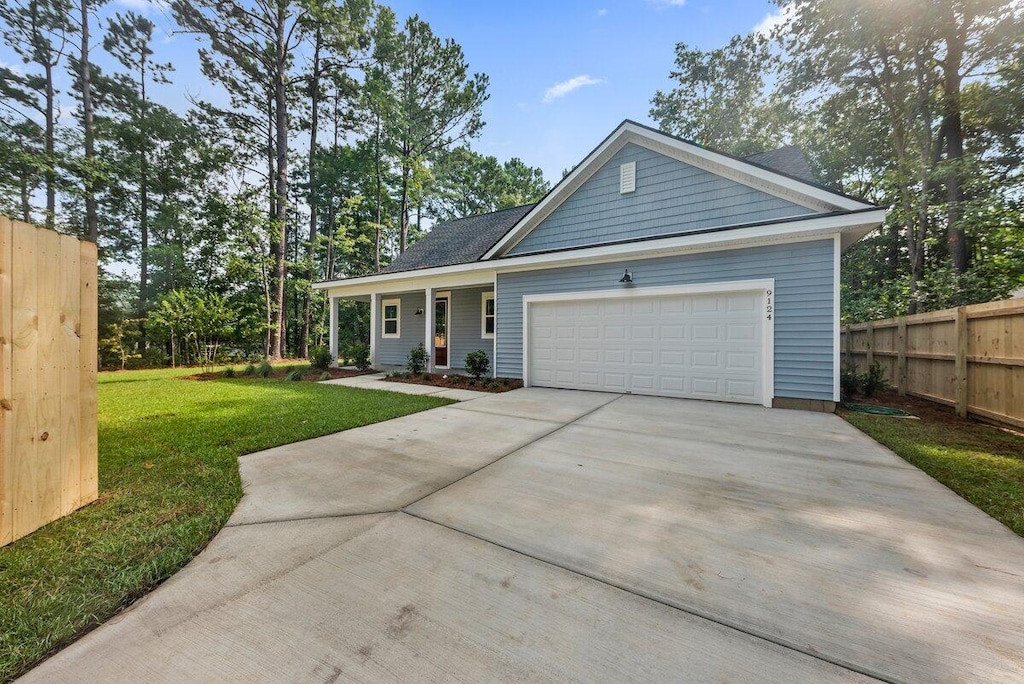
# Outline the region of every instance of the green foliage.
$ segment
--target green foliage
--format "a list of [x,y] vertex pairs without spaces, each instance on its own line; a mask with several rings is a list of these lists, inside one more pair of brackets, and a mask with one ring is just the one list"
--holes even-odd
[[416,375],[422,374],[427,365],[429,358],[429,353],[427,352],[423,343],[420,343],[411,350],[408,355],[406,367],[411,374]]
[[255,372],[257,376],[261,378],[265,378],[269,377],[273,370],[271,363],[267,359],[263,359],[257,367]]
[[285,381],[300,381],[304,379],[306,373],[306,369],[301,368],[297,368],[289,371],[285,376]]
[[140,321],[127,319],[111,324],[108,328],[108,334],[106,338],[99,340],[99,348],[104,366],[109,366],[111,360],[119,365],[120,370],[125,370],[130,361],[141,358],[141,354],[136,351],[138,341],[141,337]]
[[309,383],[285,386],[253,380],[198,382],[181,379],[192,370],[169,370],[99,373],[98,389],[100,500],[1,549],[0,578],[4,598],[0,603],[0,681],[11,681],[52,653],[116,615],[188,563],[225,524],[243,493],[238,473],[238,456],[448,404],[440,399]]
[[368,344],[359,342],[348,346],[345,351],[346,360],[360,370],[367,370],[371,367],[370,348]]
[[228,366],[223,372],[223,376],[226,378],[235,378],[237,375],[236,369],[232,366]]
[[326,371],[323,371],[318,377],[318,381],[323,381],[330,380],[332,377],[330,373]]
[[878,392],[886,388],[888,385],[885,372],[882,366],[876,360],[871,365],[860,378],[860,383],[862,391],[865,397],[872,397]]
[[250,363],[245,367],[241,375],[248,377],[257,375],[257,368],[254,364]]
[[844,400],[848,400],[860,392],[861,382],[861,377],[854,363],[844,362],[841,367],[840,376],[840,386],[841,394]]
[[549,186],[539,168],[531,168],[519,159],[514,158],[502,164],[495,157],[482,155],[472,151],[465,145],[439,154],[432,167],[434,181],[426,198],[427,207],[431,215],[442,221],[509,208],[538,201],[548,191]]
[[329,348],[324,346],[319,346],[312,349],[310,355],[311,367],[320,370],[325,370],[331,366],[335,359],[333,358]]
[[467,354],[465,358],[465,368],[470,375],[479,380],[490,370],[490,361],[487,353],[483,350],[477,350]]

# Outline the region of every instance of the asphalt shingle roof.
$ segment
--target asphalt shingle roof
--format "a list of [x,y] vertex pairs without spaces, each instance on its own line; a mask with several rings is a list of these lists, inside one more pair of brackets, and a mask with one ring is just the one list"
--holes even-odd
[[803,152],[798,146],[788,145],[781,148],[745,157],[744,160],[810,183],[818,183]]
[[[536,205],[529,204],[512,208],[435,224],[427,234],[409,247],[381,272],[390,273],[467,263],[477,261]],[[749,156],[745,160],[799,179],[814,183],[815,179],[801,148],[790,145],[779,149]]]
[[535,204],[530,204],[485,214],[467,217],[434,225],[429,233],[413,244],[381,272],[388,273],[473,262],[477,260],[518,222]]

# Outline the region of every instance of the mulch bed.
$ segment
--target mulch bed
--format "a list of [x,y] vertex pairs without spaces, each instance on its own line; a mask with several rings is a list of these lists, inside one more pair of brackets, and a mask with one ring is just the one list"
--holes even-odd
[[394,382],[434,386],[438,387],[496,393],[506,392],[523,387],[522,380],[509,378],[486,378],[479,381],[467,376],[452,374],[446,376],[441,374],[426,374],[413,376],[386,376],[384,380]]
[[901,397],[895,389],[887,389],[868,397],[858,395],[853,398],[854,403],[872,404],[891,407],[900,409],[929,422],[945,424],[955,426],[977,425],[983,422],[970,418],[961,418],[956,415],[954,408],[921,398],[908,395]]
[[[371,370],[363,371],[352,369],[331,368],[324,371],[317,369],[308,369],[303,376],[303,381],[319,381],[324,372],[328,373],[331,379],[343,378],[369,374],[375,372]],[[203,373],[187,376],[183,379],[202,381],[223,379],[227,378],[222,371]],[[265,379],[272,380],[283,380],[294,368],[286,367],[274,367],[269,376]],[[235,378],[254,379],[264,379],[256,375],[248,376],[242,374],[243,369],[236,368]]]

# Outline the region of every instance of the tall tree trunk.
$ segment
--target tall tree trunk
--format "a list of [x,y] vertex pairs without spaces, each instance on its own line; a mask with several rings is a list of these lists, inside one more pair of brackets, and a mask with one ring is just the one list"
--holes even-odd
[[95,140],[91,77],[91,66],[89,54],[90,26],[88,7],[88,0],[79,0],[81,26],[80,27],[81,42],[80,47],[80,75],[82,99],[85,174],[84,179],[84,194],[86,214],[86,236],[94,243],[98,241],[98,229],[97,202],[95,196],[95,182],[93,165],[95,156]]
[[28,223],[32,223],[31,216],[31,194],[29,188],[28,176],[27,172],[21,175],[19,186],[20,186],[20,198],[22,218],[23,222]]
[[319,27],[316,32],[310,88],[311,108],[309,152],[309,206],[310,216],[308,240],[306,248],[306,266],[308,282],[303,303],[303,326],[301,336],[301,356],[307,359],[309,355],[309,341],[311,326],[311,312],[313,296],[312,283],[315,276],[314,257],[314,248],[318,227],[318,214],[317,210],[318,196],[314,169],[316,157],[320,99],[320,56],[322,45],[322,34]]
[[400,253],[404,253],[407,247],[408,237],[410,205],[409,200],[409,194],[410,178],[411,170],[407,167],[411,162],[406,155],[403,161],[402,180],[401,213],[400,220],[401,224],[400,237]]
[[374,244],[374,266],[375,272],[379,273],[381,269],[381,257],[382,209],[383,184],[382,179],[381,126],[381,121],[379,116],[376,117],[375,138],[375,173],[376,195],[376,220]]
[[276,204],[274,232],[274,241],[271,246],[274,262],[274,301],[275,309],[274,322],[271,332],[271,342],[270,357],[281,358],[284,354],[285,320],[285,303],[287,200],[288,187],[287,168],[288,139],[286,78],[287,62],[285,35],[287,15],[287,3],[283,0],[278,0],[275,48],[275,65],[274,84],[276,167],[275,184]]
[[49,228],[54,228],[55,222],[55,204],[56,182],[55,157],[55,91],[53,79],[53,64],[48,61],[44,64],[45,84],[45,152],[46,167],[45,174],[46,210],[45,225]]
[[960,90],[962,81],[961,68],[963,47],[954,27],[950,27],[951,36],[947,40],[947,55],[944,64],[943,86],[945,153],[949,167],[946,178],[947,225],[947,242],[953,269],[960,274],[966,273],[968,266],[968,255],[963,218],[963,185],[964,171],[963,166],[964,148]]
[[139,161],[140,181],[140,232],[141,236],[139,306],[140,314],[144,313],[147,302],[149,262],[149,203],[148,170],[149,166],[148,109],[146,86],[146,59],[144,53],[140,58],[140,104],[138,128],[140,135],[140,157]]

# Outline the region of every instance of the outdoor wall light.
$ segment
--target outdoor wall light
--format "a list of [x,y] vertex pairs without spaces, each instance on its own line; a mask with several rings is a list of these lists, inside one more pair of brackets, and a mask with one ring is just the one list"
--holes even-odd
[[625,284],[632,284],[633,280],[632,273],[626,268],[623,275],[618,282]]
[[424,311],[422,308],[418,308],[414,313],[415,316],[420,316],[424,315]]

